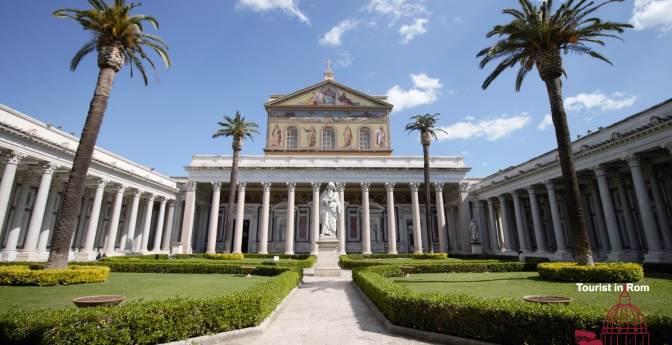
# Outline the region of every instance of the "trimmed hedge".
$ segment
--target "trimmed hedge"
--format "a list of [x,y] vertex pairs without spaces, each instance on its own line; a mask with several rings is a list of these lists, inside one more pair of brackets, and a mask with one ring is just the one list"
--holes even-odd
[[211,253],[213,254],[206,253],[203,257],[207,259],[220,260],[243,260],[245,256],[241,253]]
[[37,265],[10,265],[0,267],[0,285],[25,285],[48,286],[68,285],[90,283],[102,282],[106,281],[109,275],[110,268],[106,267],[96,267],[81,265],[72,265],[62,269],[51,269],[47,270]]
[[412,254],[398,254],[376,253],[370,254],[351,254],[345,255],[354,260],[377,259],[403,258],[420,259],[446,259],[449,255],[445,253],[434,253]]
[[95,308],[36,311],[16,311],[0,315],[0,344],[45,344],[62,345],[95,344],[99,345],[118,344],[135,344],[140,345],[161,343],[255,326],[265,319],[300,281],[300,272],[294,269],[283,272],[270,280],[243,291],[215,297],[194,299],[186,298],[173,298],[159,301],[133,302],[111,308]]
[[[342,268],[351,269],[379,266],[401,265],[405,266],[424,267],[421,269],[435,269],[439,272],[485,272],[490,271],[495,272],[518,271],[535,271],[538,262],[533,260],[524,262],[516,261],[482,260],[475,260],[459,262],[449,261],[418,259],[401,259],[397,262],[382,261],[376,261],[376,259],[368,260],[354,256],[359,259],[353,259],[352,255],[340,256],[340,264]],[[434,268],[426,268],[430,266],[437,266]]]
[[637,282],[643,280],[644,276],[644,271],[642,265],[635,263],[597,263],[593,266],[578,265],[572,262],[554,262],[552,263],[541,263],[536,267],[540,277],[547,280],[577,282],[614,283]]
[[[88,263],[85,265],[100,266],[106,266],[110,268],[112,272],[143,273],[174,273],[197,274],[244,274],[240,263],[226,263],[214,261],[211,263],[199,261],[200,262],[189,262],[177,261],[134,261],[120,262]],[[302,274],[302,270],[291,266],[277,267],[266,265],[257,265],[252,275],[273,276],[286,271],[295,270]]]
[[[420,293],[409,289],[393,282],[389,277],[399,277],[405,275],[397,266],[387,266],[364,268],[353,271],[353,280],[392,323],[400,326],[503,344],[563,344],[574,344],[574,329],[582,329],[598,332],[601,328],[606,309],[593,306],[569,305],[552,305],[536,304],[504,298],[490,299],[461,294]],[[672,340],[672,318],[658,314],[646,315],[648,330],[651,335],[651,344],[663,344]],[[430,268],[437,265],[425,265]]]
[[277,262],[271,260],[267,261],[263,261],[263,265],[277,266],[282,267],[291,267],[308,268],[312,267],[315,263],[317,259],[317,257],[313,255],[309,255],[304,259],[298,259],[294,260],[290,257],[286,259],[290,261],[279,262],[281,261]]

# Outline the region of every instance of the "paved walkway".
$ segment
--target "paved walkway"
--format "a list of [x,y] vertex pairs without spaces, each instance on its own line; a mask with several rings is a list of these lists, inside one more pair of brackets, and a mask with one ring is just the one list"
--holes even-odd
[[245,345],[260,344],[289,345],[366,344],[430,344],[426,342],[417,341],[389,334],[378,320],[368,308],[357,291],[351,286],[351,271],[344,270],[341,278],[304,276],[304,283],[289,300],[277,317],[261,335],[238,339],[226,344]]

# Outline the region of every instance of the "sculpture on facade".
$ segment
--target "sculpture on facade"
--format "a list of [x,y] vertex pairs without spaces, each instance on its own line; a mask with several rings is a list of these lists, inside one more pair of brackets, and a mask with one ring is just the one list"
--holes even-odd
[[382,126],[380,126],[376,131],[376,142],[378,146],[378,147],[382,148],[385,147],[385,132]]
[[310,129],[304,128],[304,133],[305,131],[307,135],[308,145],[310,147],[315,147],[317,143],[317,139],[316,132],[315,128],[311,126]]
[[321,225],[320,238],[336,239],[337,221],[339,213],[343,212],[338,192],[334,183],[333,182],[329,182],[326,188],[322,193],[320,199],[320,219]]
[[472,218],[469,227],[471,239],[471,243],[474,244],[480,244],[480,238],[478,225],[476,224],[475,219]]
[[346,126],[344,132],[343,136],[344,138],[344,147],[346,148],[351,146],[353,137],[351,129],[349,126]]

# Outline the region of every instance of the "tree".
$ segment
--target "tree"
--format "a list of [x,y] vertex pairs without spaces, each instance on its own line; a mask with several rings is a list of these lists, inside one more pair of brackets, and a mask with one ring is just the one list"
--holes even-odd
[[[258,126],[255,122],[249,122],[237,111],[235,117],[224,116],[224,122],[217,122],[220,127],[211,137],[216,138],[221,136],[228,137],[232,137],[232,144],[233,156],[229,184],[229,191],[227,207],[227,214],[224,232],[225,236],[224,252],[231,252],[231,246],[233,231],[232,227],[233,223],[233,208],[238,177],[240,154],[245,139],[253,140],[253,135],[259,133]],[[218,205],[212,205],[212,207],[218,207]]]
[[619,34],[632,25],[607,21],[591,15],[606,4],[623,0],[606,0],[599,3],[586,0],[568,0],[561,4],[556,11],[552,13],[552,0],[543,1],[538,7],[529,0],[519,0],[521,9],[506,9],[502,12],[513,17],[512,21],[503,25],[496,25],[486,36],[500,38],[496,43],[478,53],[476,57],[482,57],[479,67],[484,68],[489,62],[499,59],[501,61],[483,83],[482,88],[486,89],[505,69],[520,65],[514,86],[518,93],[527,73],[536,66],[539,74],[547,89],[558,149],[559,158],[565,191],[565,200],[569,217],[566,217],[568,223],[574,258],[579,265],[593,265],[593,260],[588,238],[588,232],[581,203],[570,134],[563,102],[561,76],[566,75],[562,61],[562,54],[574,53],[578,55],[586,55],[612,64],[607,58],[591,48],[590,44],[605,45],[604,38],[615,38],[620,39]]
[[159,26],[157,20],[147,15],[130,15],[131,11],[141,5],[137,3],[126,4],[124,0],[115,0],[113,5],[108,5],[102,0],[88,0],[92,8],[84,10],[74,9],[61,9],[54,12],[54,16],[72,19],[78,22],[83,29],[92,33],[94,37],[83,45],[71,60],[70,69],[74,72],[82,59],[93,51],[97,51],[97,61],[99,73],[95,89],[72,165],[62,205],[51,243],[51,249],[46,268],[62,268],[67,266],[71,240],[74,227],[74,217],[84,189],[86,176],[89,168],[115,76],[125,63],[131,65],[131,77],[134,66],[141,74],[146,86],[148,82],[143,64],[146,60],[155,71],[155,64],[147,55],[144,49],[149,48],[159,56],[166,66],[170,68],[171,62],[167,53],[168,48],[161,38],[143,32],[143,22],[149,23],[157,30]]
[[[420,132],[420,137],[423,150],[424,170],[424,188],[426,225],[428,237],[429,249],[430,253],[433,253],[433,242],[431,208],[430,168],[429,159],[429,148],[432,138],[437,139],[436,132],[446,132],[442,129],[435,127],[440,114],[435,114],[415,115],[410,118],[411,121],[405,126],[405,130],[410,133],[416,131]],[[422,244],[415,244],[418,245],[422,246]],[[442,210],[438,210],[440,213]]]

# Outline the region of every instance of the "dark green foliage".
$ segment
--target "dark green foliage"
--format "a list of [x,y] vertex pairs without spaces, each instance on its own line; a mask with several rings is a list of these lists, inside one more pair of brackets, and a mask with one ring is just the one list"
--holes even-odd
[[643,268],[646,273],[659,273],[672,274],[672,263],[643,263]]
[[63,269],[54,269],[46,270],[40,265],[28,265],[24,264],[20,265],[14,265],[0,266],[0,285],[10,285],[19,286],[24,285],[47,286],[53,286],[103,282],[108,279],[110,269],[106,267],[97,267],[72,265]]
[[289,261],[276,262],[271,260],[261,263],[264,265],[276,266],[281,267],[291,267],[308,268],[312,267],[315,263],[317,259],[317,257],[313,255],[309,255],[304,259],[299,259],[293,260],[290,256],[288,259]]
[[641,264],[635,263],[620,263],[616,262],[610,263],[598,263],[593,266],[585,266],[570,262],[554,262],[552,263],[542,263],[537,266],[540,277],[547,280],[577,282],[612,283],[638,282],[644,279],[644,271]]
[[[574,344],[574,329],[582,329],[599,332],[606,310],[592,306],[570,305],[549,305],[535,304],[503,298],[489,299],[460,294],[432,294],[415,292],[391,281],[388,277],[397,277],[405,275],[397,266],[386,266],[358,269],[353,272],[353,280],[392,323],[400,326],[482,340],[503,344],[563,344]],[[662,344],[672,338],[672,318],[660,315],[646,315],[648,328],[652,336],[651,344]],[[415,267],[419,270],[423,269],[440,270],[439,265],[424,265]]]
[[95,344],[99,345],[114,344],[155,344],[233,330],[257,325],[267,317],[290,291],[299,283],[301,276],[299,270],[287,270],[271,280],[259,284],[247,290],[217,297],[193,299],[176,298],[159,301],[136,302],[112,308],[102,307],[98,308],[57,310],[33,312],[19,311],[0,315],[0,344]]
[[[439,270],[435,272],[484,272],[489,271],[496,272],[519,271],[535,271],[538,261],[532,260],[523,262],[517,261],[481,260],[458,261],[442,260],[441,258],[431,259],[424,258],[409,254],[396,255],[380,254],[367,255],[351,254],[340,257],[340,263],[341,267],[349,269],[378,266],[393,265],[399,265],[419,267],[428,271],[422,273],[430,273],[432,269]],[[434,268],[423,268],[432,266]],[[392,261],[389,259],[397,259]]]

